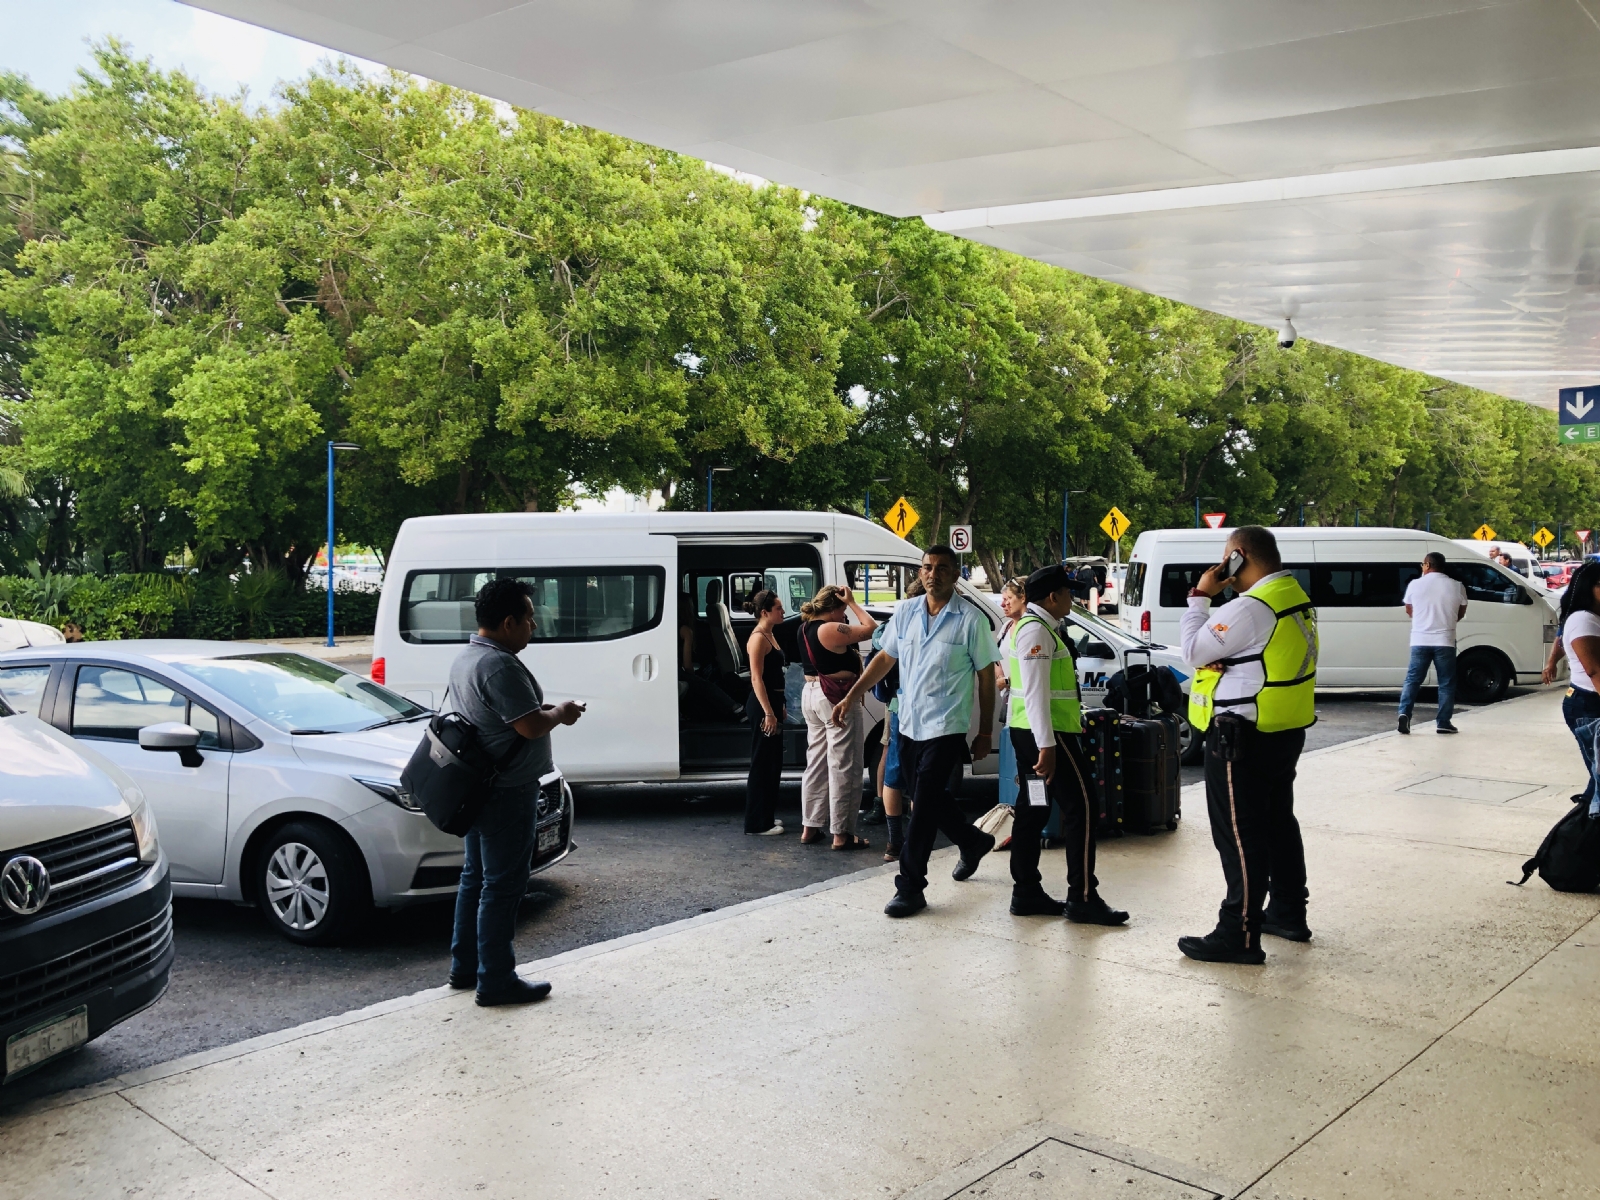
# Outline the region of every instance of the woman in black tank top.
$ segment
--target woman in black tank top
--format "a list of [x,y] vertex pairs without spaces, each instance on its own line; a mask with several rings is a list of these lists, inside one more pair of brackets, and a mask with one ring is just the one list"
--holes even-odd
[[783,749],[782,727],[785,717],[785,680],[787,660],[776,639],[774,630],[785,618],[784,606],[775,591],[761,590],[744,607],[757,618],[757,625],[747,641],[747,656],[750,667],[751,684],[745,711],[752,730],[751,764],[747,782],[745,833],[764,836],[780,835],[786,831],[774,816],[781,780]]
[[[806,678],[801,707],[808,727],[807,761],[802,783],[802,842],[818,841],[825,826],[833,834],[833,850],[855,850],[869,844],[855,833],[861,797],[865,726],[861,706],[855,705],[841,726],[832,724],[832,709],[863,671],[858,644],[870,640],[878,624],[855,600],[848,587],[827,586],[801,608],[800,655]],[[851,614],[857,623],[847,622]]]

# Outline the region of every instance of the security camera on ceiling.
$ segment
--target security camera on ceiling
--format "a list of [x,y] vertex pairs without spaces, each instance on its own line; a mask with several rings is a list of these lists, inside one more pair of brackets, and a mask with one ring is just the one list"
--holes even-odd
[[1291,320],[1286,317],[1279,329],[1276,343],[1282,348],[1287,349],[1293,347],[1298,339],[1298,333]]

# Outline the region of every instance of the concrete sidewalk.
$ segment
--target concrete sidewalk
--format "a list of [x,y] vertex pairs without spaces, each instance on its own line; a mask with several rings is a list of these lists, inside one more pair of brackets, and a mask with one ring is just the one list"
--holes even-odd
[[[1578,753],[1559,716],[1559,692],[1466,713],[1460,737],[1381,735],[1303,759],[1298,803],[1310,862],[1312,944],[1273,942],[1264,969],[1190,963],[1175,950],[1177,936],[1209,930],[1222,887],[1200,796],[1190,792],[1179,832],[1102,846],[1102,892],[1134,915],[1124,930],[1009,917],[1005,855],[992,856],[968,884],[951,883],[943,855],[925,915],[898,923],[880,915],[893,884],[878,870],[530,965],[556,985],[552,1000],[524,1011],[477,1010],[467,995],[433,991],[174,1064],[10,1115],[0,1122],[0,1197],[340,1197],[917,1197],[1049,1198],[1594,1196],[1600,1175],[1599,897],[1505,886],[1583,782]],[[1060,853],[1047,855],[1048,885],[1062,891]]]

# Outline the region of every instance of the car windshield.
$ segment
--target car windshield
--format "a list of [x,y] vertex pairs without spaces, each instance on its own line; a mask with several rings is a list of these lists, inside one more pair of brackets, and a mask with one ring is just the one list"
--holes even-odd
[[291,733],[310,734],[351,732],[421,717],[429,711],[392,691],[324,662],[294,653],[268,652],[184,663],[182,669],[264,720]]
[[1096,615],[1090,613],[1087,608],[1075,603],[1072,609],[1072,617],[1077,623],[1093,632],[1109,645],[1126,647],[1136,643],[1135,639],[1125,630],[1111,624]]

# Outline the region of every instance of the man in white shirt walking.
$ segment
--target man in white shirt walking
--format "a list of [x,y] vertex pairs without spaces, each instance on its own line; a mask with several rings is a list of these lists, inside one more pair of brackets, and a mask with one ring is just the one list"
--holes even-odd
[[1429,552],[1422,563],[1423,574],[1409,584],[1404,596],[1405,610],[1412,621],[1409,668],[1399,702],[1398,732],[1409,735],[1414,699],[1432,666],[1437,677],[1438,697],[1436,733],[1453,734],[1458,732],[1451,722],[1454,701],[1457,624],[1467,611],[1468,598],[1464,586],[1445,572],[1446,560],[1441,552]]

